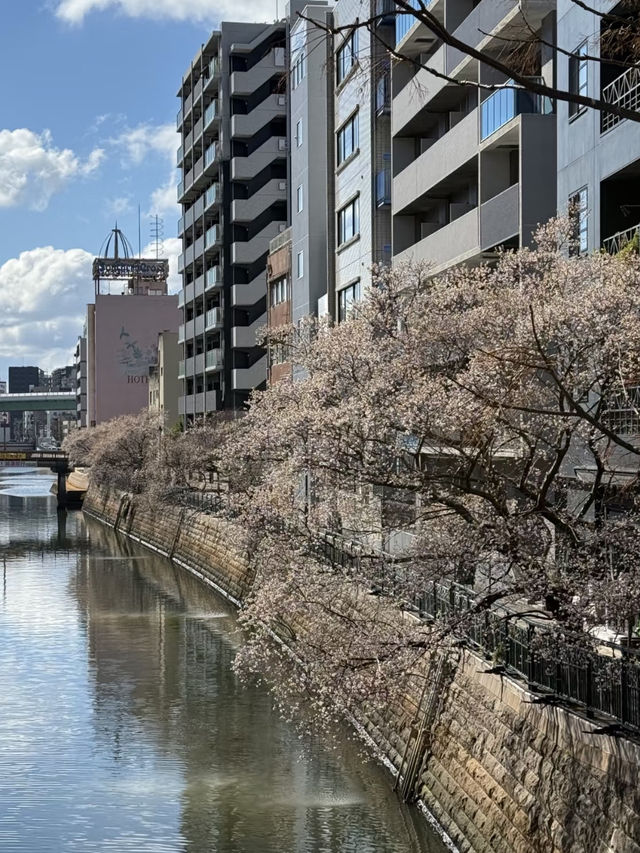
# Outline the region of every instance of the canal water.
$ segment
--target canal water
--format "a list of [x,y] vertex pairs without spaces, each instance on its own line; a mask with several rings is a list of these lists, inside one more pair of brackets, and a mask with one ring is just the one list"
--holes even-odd
[[188,853],[443,853],[445,848],[418,812],[399,805],[387,774],[373,762],[363,763],[359,748],[346,737],[336,748],[298,733],[274,712],[268,689],[239,683],[230,666],[241,639],[233,612],[222,600],[166,560],[115,535],[111,530],[77,512],[57,514],[55,501],[48,493],[53,477],[36,469],[0,468],[0,555],[2,566],[0,616],[0,852],[5,853]]

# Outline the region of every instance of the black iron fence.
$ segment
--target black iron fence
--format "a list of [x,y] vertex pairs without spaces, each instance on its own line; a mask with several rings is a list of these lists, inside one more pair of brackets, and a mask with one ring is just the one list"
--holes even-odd
[[590,646],[579,636],[567,634],[558,639],[538,623],[502,606],[479,608],[474,591],[455,583],[429,583],[420,594],[404,597],[402,592],[403,570],[391,556],[372,550],[334,534],[327,533],[322,536],[320,550],[331,563],[369,580],[377,593],[398,596],[422,618],[431,620],[439,617],[450,620],[455,631],[467,644],[491,659],[494,665],[504,667],[505,672],[523,678],[530,687],[543,692],[542,701],[562,700],[579,705],[591,716],[598,712],[640,732],[640,653],[634,649],[605,641],[597,641],[597,647]]

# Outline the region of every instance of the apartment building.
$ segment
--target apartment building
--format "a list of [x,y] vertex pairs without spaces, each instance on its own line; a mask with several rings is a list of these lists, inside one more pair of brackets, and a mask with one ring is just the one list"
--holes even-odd
[[148,397],[149,401],[149,411],[161,416],[165,429],[172,429],[178,422],[178,333],[173,331],[163,331],[158,334],[157,349],[157,362],[149,367]]
[[[333,139],[333,162],[329,167],[334,179],[333,213],[335,217],[331,237],[335,297],[331,313],[339,321],[344,320],[354,302],[359,300],[371,281],[371,269],[375,263],[391,263],[391,130],[389,110],[389,63],[384,44],[393,44],[394,4],[359,0],[339,0],[333,11],[334,27],[340,29],[333,43],[333,127],[328,130]],[[389,13],[378,19],[376,34],[366,28],[342,29],[359,20],[367,20],[381,8]]]
[[[457,263],[477,263],[495,256],[497,246],[512,247],[529,244],[536,226],[556,213],[556,118],[550,100],[509,88],[492,91],[481,88],[482,84],[508,83],[492,68],[441,42],[425,26],[408,15],[396,15],[396,50],[409,59],[392,63],[392,94],[393,246],[394,264],[406,260],[428,262],[435,273]],[[554,85],[554,64],[552,46],[554,40],[555,0],[433,0],[428,9],[459,39],[497,57],[505,51],[505,39],[529,38],[532,31],[541,34],[543,44],[528,73]],[[435,76],[419,65],[427,65],[441,76]]]
[[256,330],[266,323],[266,257],[270,240],[287,226],[287,199],[286,23],[282,21],[272,24],[223,23],[198,52],[183,77],[178,94],[181,103],[176,120],[182,143],[177,153],[182,174],[177,196],[183,210],[178,229],[183,248],[179,264],[184,282],[179,302],[182,318],[178,336],[181,350],[179,411],[187,422],[210,411],[241,408],[252,390],[266,382],[266,356],[256,345]]
[[[563,213],[571,203],[577,216],[579,250],[585,252],[601,249],[617,253],[640,231],[640,129],[636,122],[559,101],[557,109],[558,210]],[[586,56],[600,57],[602,39],[610,21],[567,0],[558,0],[557,36],[559,47],[576,55],[558,57],[558,84],[561,88],[604,100],[632,110],[640,110],[640,70],[609,63],[590,60]],[[620,21],[634,12],[628,4],[595,1],[590,7],[602,13],[609,13]],[[638,60],[623,49],[623,43],[618,43],[618,59],[632,63]]]

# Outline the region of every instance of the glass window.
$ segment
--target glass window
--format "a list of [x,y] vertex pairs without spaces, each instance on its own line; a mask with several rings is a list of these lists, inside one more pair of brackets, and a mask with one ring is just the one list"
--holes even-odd
[[337,134],[337,161],[339,165],[352,155],[357,148],[359,143],[358,118],[357,111],[339,130]]
[[358,280],[338,292],[338,322],[344,322],[352,312],[354,306],[360,299],[360,281]]
[[357,197],[338,212],[338,246],[339,246],[354,237],[359,233],[359,198]]
[[297,212],[301,212],[303,209],[303,186],[299,185],[297,188]]
[[[587,41],[574,50],[574,55],[569,57],[569,92],[572,94],[578,94],[582,96],[587,96],[588,92],[588,60],[586,59],[587,49]],[[569,116],[572,117],[580,114],[586,110],[586,107],[575,103],[569,103]]]
[[306,73],[305,32],[303,28],[299,28],[291,37],[291,88],[295,89],[305,77]]
[[304,255],[303,251],[299,251],[297,255],[297,278],[302,278],[304,275]]
[[340,85],[357,61],[357,39],[356,41],[357,32],[354,30],[345,40],[337,53],[337,84]]
[[288,299],[288,280],[285,276],[271,284],[271,306],[273,307],[280,304]]
[[570,196],[569,201],[570,215],[574,223],[574,229],[573,236],[575,241],[571,249],[571,254],[585,254],[588,249],[588,192],[587,187],[583,187]]
[[303,123],[301,118],[296,123],[296,137],[295,135],[297,147],[301,147],[303,143]]

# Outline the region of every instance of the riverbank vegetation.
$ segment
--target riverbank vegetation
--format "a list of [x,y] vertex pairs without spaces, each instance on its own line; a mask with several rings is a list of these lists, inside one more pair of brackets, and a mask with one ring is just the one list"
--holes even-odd
[[[640,538],[638,534],[638,468],[640,421],[640,262],[636,253],[576,255],[567,223],[554,221],[539,231],[537,247],[499,254],[494,264],[430,277],[426,268],[408,266],[377,272],[374,285],[346,322],[335,326],[314,320],[270,333],[269,347],[284,347],[297,376],[255,394],[245,415],[234,419],[221,416],[174,435],[150,416],[128,417],[72,436],[66,444],[73,460],[91,465],[95,481],[157,501],[193,503],[197,491],[211,495],[208,510],[232,519],[255,570],[256,582],[242,614],[251,634],[238,663],[250,671],[277,670],[280,692],[293,707],[300,692],[311,693],[319,714],[390,702],[433,649],[453,646],[476,616],[500,605],[505,623],[531,614],[550,637],[586,644],[606,632],[633,644],[640,605]],[[451,604],[431,620],[418,620],[422,601],[445,590]],[[269,638],[274,633],[287,640],[305,665],[296,670]],[[465,607],[453,606],[459,589],[466,589]]]

